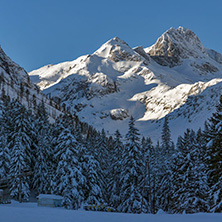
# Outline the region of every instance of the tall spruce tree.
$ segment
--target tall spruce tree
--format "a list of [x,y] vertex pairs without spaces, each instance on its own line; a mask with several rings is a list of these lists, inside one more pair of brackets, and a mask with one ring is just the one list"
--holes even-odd
[[172,168],[172,180],[173,184],[172,195],[173,204],[172,208],[172,212],[177,213],[188,213],[203,212],[208,210],[207,193],[208,189],[207,188],[206,174],[204,170],[204,166],[199,157],[199,147],[196,146],[196,140],[195,131],[187,129],[183,137],[179,137],[177,145],[178,153],[174,156]]
[[205,133],[205,137],[208,143],[206,152],[207,152],[206,158],[207,160],[207,164],[208,180],[211,191],[210,196],[211,204],[213,213],[214,212],[222,212],[222,97],[221,95],[219,104],[216,107],[216,112],[212,114],[212,116],[206,124]]
[[141,144],[142,148],[143,158],[143,188],[142,192],[143,196],[142,203],[143,206],[141,208],[142,212],[147,213],[155,213],[155,209],[156,189],[156,178],[157,180],[156,173],[157,166],[156,163],[156,152],[153,145],[152,141],[150,137],[146,138],[142,138]]
[[51,193],[52,179],[52,175],[53,171],[52,166],[52,145],[51,143],[52,139],[50,125],[48,121],[48,116],[43,100],[37,107],[37,111],[36,118],[34,122],[35,123],[36,139],[35,155],[34,160],[34,164],[33,187],[37,192],[38,194],[43,193]]
[[105,196],[103,186],[104,188],[103,180],[102,176],[103,176],[101,168],[99,162],[93,157],[94,156],[89,154],[87,157],[87,171],[86,175],[87,181],[87,191],[85,195],[86,199],[85,199],[87,204],[97,204],[97,205],[106,203],[105,202],[104,197]]
[[52,154],[51,141],[51,137],[49,133],[49,128],[42,128],[39,132],[37,137],[38,141],[37,147],[36,150],[36,155],[34,171],[33,182],[33,188],[36,189],[36,190],[38,194],[43,193],[51,193],[52,189],[52,175],[53,171],[52,166],[52,160],[51,156]]
[[0,180],[7,177],[8,176],[9,168],[10,159],[8,146],[7,141],[7,136],[5,124],[6,124],[5,120],[2,115],[4,113],[5,109],[4,105],[2,104],[0,104],[0,107],[2,114],[0,114]]
[[174,144],[171,139],[171,134],[169,126],[168,117],[165,117],[161,135],[161,150],[157,148],[156,149],[156,156],[158,163],[157,177],[158,179],[158,186],[159,186],[157,191],[158,199],[158,208],[168,212],[169,210],[170,203],[171,199],[171,195],[170,193],[172,186],[171,176],[171,172],[172,156],[174,152]]
[[10,107],[13,108],[8,112],[6,112],[6,115],[10,113],[9,120],[8,130],[9,134],[9,144],[8,144],[10,151],[10,169],[9,173],[10,181],[10,186],[11,196],[22,201],[22,199],[28,200],[30,192],[29,185],[29,181],[26,172],[31,170],[31,145],[32,143],[31,136],[33,132],[34,134],[32,120],[29,112],[26,111],[25,107],[20,104],[16,101],[11,103]]
[[89,126],[89,130],[87,134],[87,141],[86,148],[87,146],[86,164],[87,162],[85,169],[87,181],[87,191],[85,197],[86,195],[86,203],[91,204],[98,204],[105,203],[107,200],[106,196],[107,197],[105,189],[106,185],[104,177],[104,173],[102,169],[100,164],[101,164],[98,159],[98,145],[97,141],[100,134],[98,134],[96,130]]
[[110,169],[108,164],[109,160],[108,161],[109,155],[107,143],[107,140],[104,128],[101,133],[97,133],[97,135],[94,150],[94,156],[99,163],[101,170],[101,175],[102,173],[101,180],[102,180],[101,183],[103,186],[101,187],[104,195],[105,201],[108,201],[108,192],[107,194],[109,178]]
[[0,179],[3,179],[7,177],[8,176],[10,160],[9,151],[7,144],[7,138],[5,134],[1,129],[0,132],[1,133],[0,140]]
[[161,142],[162,151],[163,155],[168,156],[172,155],[173,149],[174,146],[172,141],[171,138],[171,134],[169,126],[168,117],[165,117],[163,126],[161,135],[162,143]]
[[69,129],[64,129],[59,136],[57,141],[57,145],[56,149],[55,156],[58,160],[58,164],[56,170],[56,174],[54,179],[55,181],[55,185],[54,192],[63,196],[64,198],[63,204],[66,208],[71,209],[78,209],[81,205],[84,198],[84,195],[81,189],[82,185],[85,183],[85,178],[79,165],[78,158],[78,153],[77,146],[78,148],[78,143],[72,134]]
[[143,199],[142,192],[143,169],[143,161],[142,150],[139,141],[139,135],[138,130],[135,126],[135,121],[133,117],[131,117],[129,123],[129,130],[126,136],[126,144],[123,152],[122,167],[121,179],[120,180],[122,185],[120,190],[121,198],[121,202],[118,208],[119,211],[133,213],[140,213],[141,211],[142,197]]
[[121,179],[120,177],[122,169],[121,163],[122,159],[123,148],[123,144],[121,140],[122,137],[119,131],[117,130],[115,133],[115,138],[114,138],[112,150],[110,158],[111,158],[111,166],[109,186],[109,193],[111,194],[109,199],[110,201],[110,202],[115,209],[120,205],[120,189],[121,185],[120,180]]

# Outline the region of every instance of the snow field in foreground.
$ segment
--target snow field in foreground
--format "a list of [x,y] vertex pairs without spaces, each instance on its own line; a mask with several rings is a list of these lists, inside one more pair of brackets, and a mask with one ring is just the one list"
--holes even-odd
[[36,203],[21,203],[13,202],[9,205],[0,205],[0,222],[73,222],[71,221],[80,222],[142,222],[197,222],[222,222],[222,214],[207,214],[205,213],[181,215],[177,214],[171,215],[165,214],[163,213],[155,215],[145,214],[129,214],[119,213],[97,212],[92,212],[80,210],[76,211],[72,210],[68,210],[61,208],[56,208],[38,207]]

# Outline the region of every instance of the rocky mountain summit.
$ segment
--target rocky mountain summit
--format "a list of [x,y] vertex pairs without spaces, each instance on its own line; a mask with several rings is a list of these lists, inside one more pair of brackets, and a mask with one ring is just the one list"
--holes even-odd
[[195,34],[195,33],[188,29],[181,27],[177,29],[171,28],[164,33],[157,41],[154,45],[145,49],[146,52],[156,61],[160,64],[163,65],[175,66],[179,64],[184,60],[182,59],[188,59],[189,57],[198,58],[202,56],[206,53],[205,49],[199,39]]
[[[205,48],[195,33],[188,29],[180,27],[176,29],[170,28],[160,37],[155,44],[147,48],[139,47],[132,48],[124,41],[116,37],[103,44],[99,49],[92,54],[79,57],[76,60],[55,65],[49,65],[33,71],[29,73],[31,79],[47,94],[70,107],[83,120],[93,125],[99,129],[105,128],[112,134],[117,128],[123,132],[127,131],[128,117],[132,115],[137,119],[137,125],[143,135],[154,135],[157,139],[160,133],[161,119],[168,114],[174,139],[182,132],[178,130],[178,122],[182,122],[185,128],[196,128],[204,124],[204,122],[214,110],[214,106],[219,96],[222,79],[222,55],[215,51]],[[206,105],[199,110],[195,105],[194,101],[201,101]],[[216,92],[213,90],[217,88]]]

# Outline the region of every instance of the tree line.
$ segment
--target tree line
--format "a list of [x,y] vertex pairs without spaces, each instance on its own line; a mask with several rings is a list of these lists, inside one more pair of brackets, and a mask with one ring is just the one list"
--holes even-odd
[[[9,178],[9,186],[12,198],[17,199],[28,200],[31,192],[37,194],[55,194],[63,196],[63,206],[69,209],[77,209],[83,206],[98,206],[109,206],[113,211],[131,213],[156,213],[160,210],[170,213],[222,212],[222,98],[216,108],[216,111],[206,123],[204,129],[196,132],[190,129],[186,129],[183,136],[179,136],[175,146],[172,141],[167,117],[164,121],[160,142],[154,145],[151,137],[141,138],[133,117],[130,118],[128,131],[124,138],[117,129],[113,137],[108,137],[103,129],[101,133],[87,124],[80,122],[77,116],[66,113],[56,119],[55,123],[51,124],[43,101],[37,105],[34,113],[28,110],[16,100],[6,97],[0,105],[0,179]],[[32,175],[24,174],[32,171]]]

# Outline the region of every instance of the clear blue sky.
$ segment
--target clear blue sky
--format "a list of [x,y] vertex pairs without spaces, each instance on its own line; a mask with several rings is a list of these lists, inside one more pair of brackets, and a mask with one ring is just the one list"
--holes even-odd
[[222,53],[222,0],[108,0],[19,0],[0,0],[0,44],[7,54],[15,61],[28,71],[35,69],[47,64],[53,64],[74,59],[82,55],[94,52],[101,45],[112,37],[117,36],[124,40],[131,46],[143,45],[145,47],[152,45],[161,34],[171,27],[183,26],[192,30],[197,34],[204,45],[217,51]]

